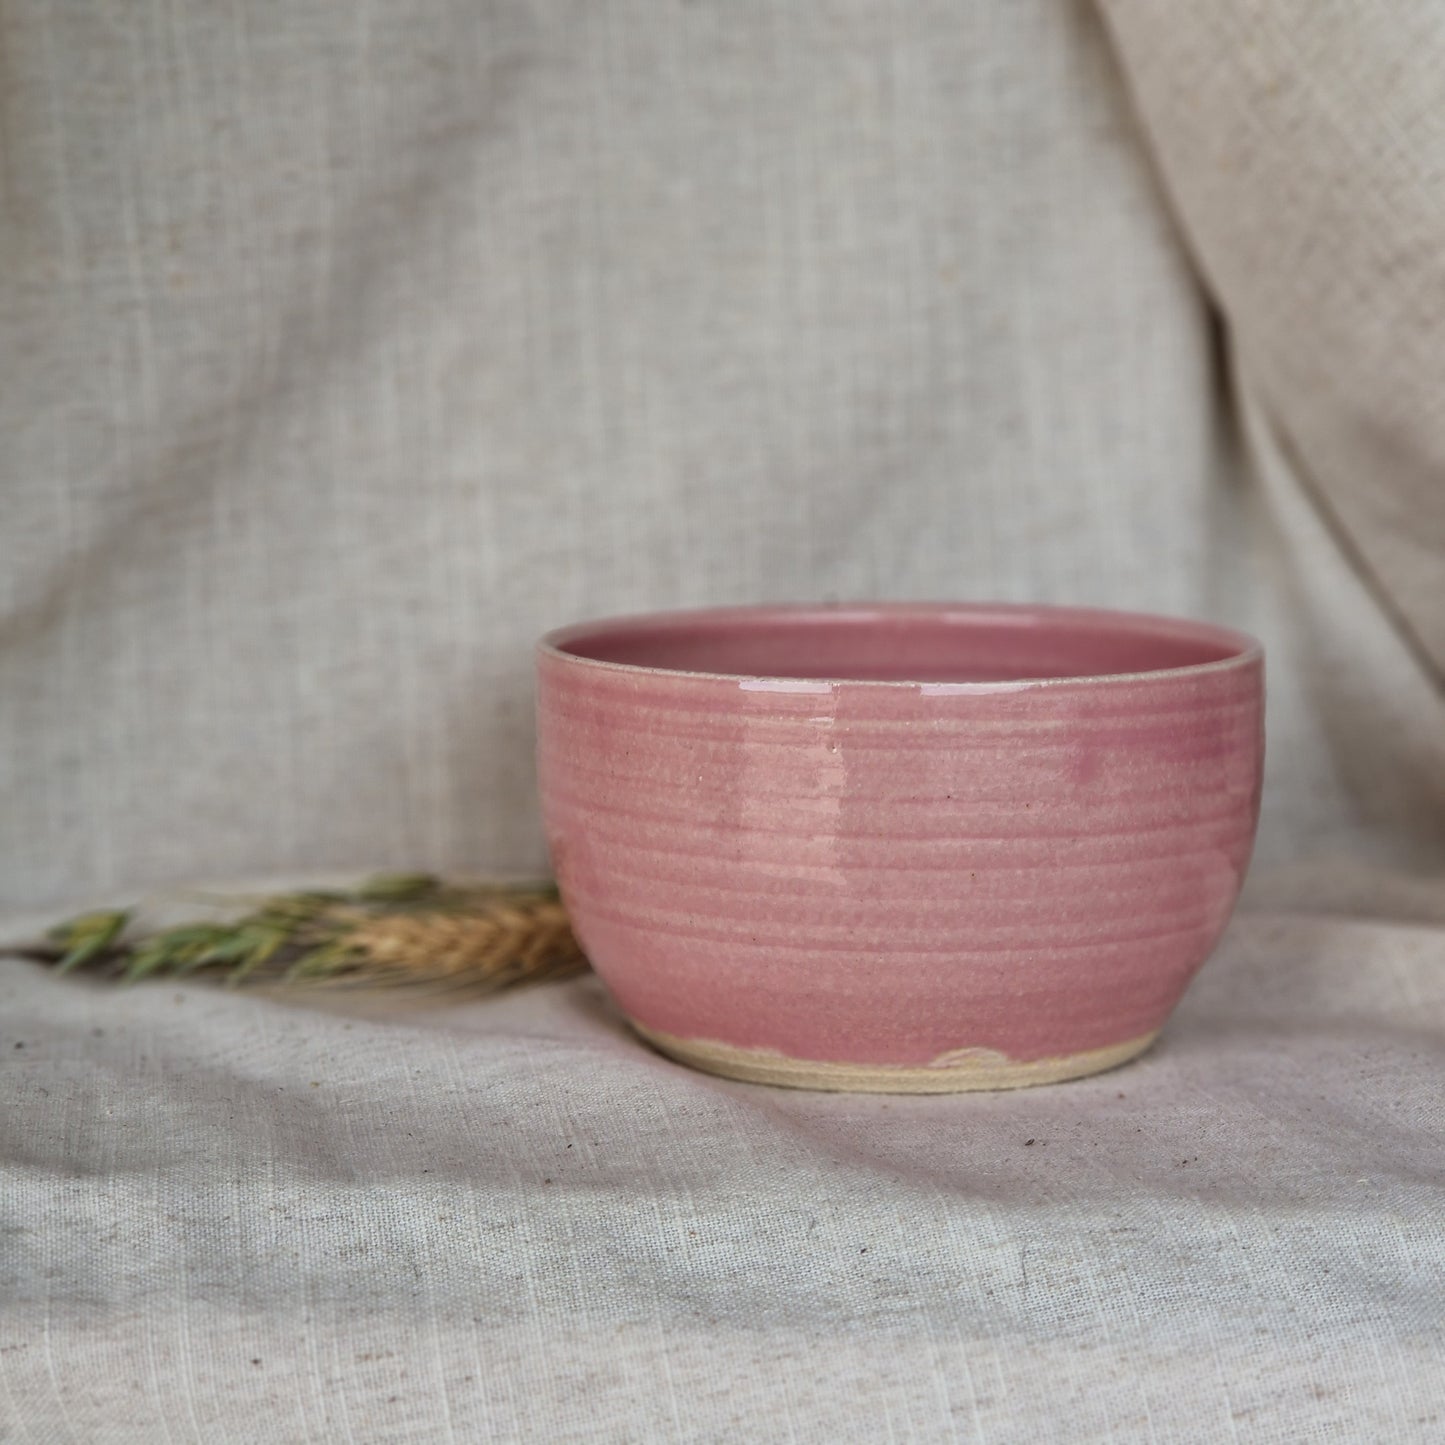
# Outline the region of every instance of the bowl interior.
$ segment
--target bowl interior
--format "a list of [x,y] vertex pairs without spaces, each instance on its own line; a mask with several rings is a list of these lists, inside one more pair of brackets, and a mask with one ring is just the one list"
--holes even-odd
[[570,656],[629,667],[723,676],[926,683],[981,683],[1129,675],[1202,666],[1226,661],[1254,650],[1250,639],[1210,625],[1140,615],[1047,607],[902,607],[735,609],[614,620],[571,629],[550,639],[553,648]]

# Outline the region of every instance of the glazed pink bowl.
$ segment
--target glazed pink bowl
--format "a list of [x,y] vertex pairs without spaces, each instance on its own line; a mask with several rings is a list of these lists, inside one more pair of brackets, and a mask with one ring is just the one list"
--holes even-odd
[[1261,648],[1250,638],[1212,625],[1064,607],[905,605],[711,610],[593,622],[551,634],[539,645],[539,766],[545,828],[562,894],[583,947],[637,1031],[666,1053],[705,1070],[758,1082],[814,1088],[922,1092],[1008,1087],[1068,1079],[1118,1065],[1146,1050],[1220,935],[1240,890],[1257,822],[1263,750]]

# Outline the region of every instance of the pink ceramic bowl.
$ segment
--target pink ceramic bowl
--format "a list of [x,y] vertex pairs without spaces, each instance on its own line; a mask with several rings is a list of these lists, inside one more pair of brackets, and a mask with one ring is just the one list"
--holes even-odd
[[1218,938],[1239,892],[1256,828],[1263,750],[1261,648],[1250,638],[1211,625],[1063,607],[907,605],[714,610],[594,622],[550,634],[539,647],[539,763],[545,826],[562,892],[583,947],[638,1031],[665,1053],[703,1069],[754,1081],[813,1088],[924,1092],[1007,1087],[1073,1078],[1117,1065],[1146,1050]]

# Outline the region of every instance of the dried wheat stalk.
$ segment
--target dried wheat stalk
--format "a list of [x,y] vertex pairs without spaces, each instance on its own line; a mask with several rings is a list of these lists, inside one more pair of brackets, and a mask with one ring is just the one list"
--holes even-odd
[[588,967],[554,888],[450,884],[426,874],[376,878],[353,891],[317,891],[276,895],[237,915],[217,921],[193,922],[131,938],[132,913],[124,911],[87,914],[54,928],[47,948],[29,951],[65,971],[87,967],[125,980],[197,974],[221,978],[230,985],[266,983],[423,987],[493,991],[526,982],[569,976]]

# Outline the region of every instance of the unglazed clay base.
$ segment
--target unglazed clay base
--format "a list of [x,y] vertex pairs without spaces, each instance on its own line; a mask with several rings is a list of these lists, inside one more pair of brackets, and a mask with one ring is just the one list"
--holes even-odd
[[943,1056],[928,1066],[861,1065],[794,1058],[767,1050],[748,1050],[713,1041],[683,1038],[651,1030],[631,1020],[631,1026],[660,1052],[701,1071],[753,1083],[820,1091],[929,1094],[1013,1089],[1071,1080],[1115,1068],[1141,1055],[1157,1038],[1158,1030],[1119,1044],[1073,1054],[1019,1062],[991,1049],[961,1049]]

